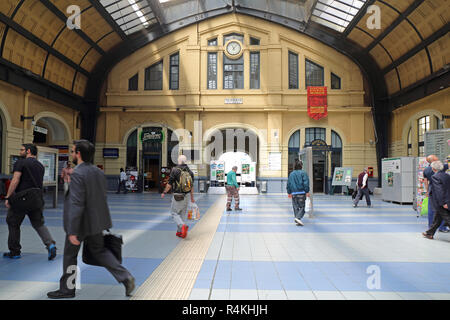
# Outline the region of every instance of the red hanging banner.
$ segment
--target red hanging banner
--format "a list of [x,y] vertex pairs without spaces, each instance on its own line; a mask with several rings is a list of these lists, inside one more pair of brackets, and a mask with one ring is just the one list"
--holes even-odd
[[315,120],[319,120],[327,116],[328,112],[327,111],[327,87],[307,87],[307,108],[309,117]]

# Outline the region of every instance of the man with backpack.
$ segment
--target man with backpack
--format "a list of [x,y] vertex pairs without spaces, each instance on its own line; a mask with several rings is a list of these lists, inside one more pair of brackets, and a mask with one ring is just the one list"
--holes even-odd
[[174,220],[177,225],[177,229],[176,236],[183,238],[187,237],[188,227],[186,224],[186,213],[189,202],[188,194],[190,194],[190,201],[194,204],[194,187],[193,189],[194,174],[189,168],[186,163],[187,159],[183,154],[178,157],[178,165],[172,169],[165,189],[161,195],[161,198],[164,198],[165,194],[169,192],[172,187],[173,191],[173,198],[171,204],[171,213]]
[[[21,253],[20,236],[21,232],[20,228],[26,214],[29,218],[32,226],[35,229],[48,251],[48,260],[53,260],[56,256],[56,249],[55,242],[48,229],[44,224],[44,215],[43,217],[44,202],[42,196],[43,179],[45,172],[44,166],[36,159],[37,155],[37,147],[33,144],[23,144],[20,150],[20,155],[21,159],[14,164],[13,173],[13,178],[6,197],[5,206],[9,209],[6,219],[9,231],[8,242],[9,252],[4,253],[3,258],[16,259],[21,258]],[[14,199],[18,197],[26,199],[27,203],[14,205],[21,200]]]

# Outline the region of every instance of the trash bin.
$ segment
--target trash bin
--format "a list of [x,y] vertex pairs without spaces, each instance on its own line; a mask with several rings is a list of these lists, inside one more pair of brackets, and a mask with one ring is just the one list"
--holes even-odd
[[200,180],[199,183],[199,191],[200,193],[204,193],[205,192],[205,188],[206,184],[204,180]]
[[261,184],[261,192],[263,193],[267,193],[267,181],[262,181]]

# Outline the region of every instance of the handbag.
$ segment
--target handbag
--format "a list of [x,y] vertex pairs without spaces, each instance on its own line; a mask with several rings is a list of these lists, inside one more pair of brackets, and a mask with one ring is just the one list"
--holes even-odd
[[24,166],[30,176],[32,180],[35,187],[24,190],[19,192],[12,195],[7,199],[13,211],[17,212],[21,212],[29,210],[37,210],[43,208],[44,204],[43,193],[41,187],[40,189],[29,169],[28,166]]
[[[121,235],[113,234],[109,232],[103,234],[104,242],[104,247],[112,253],[116,257],[120,264],[122,263],[122,250],[123,240]],[[99,263],[95,256],[93,256],[89,248],[89,240],[85,240],[83,243],[83,247],[82,260],[85,264],[97,266],[104,266]]]

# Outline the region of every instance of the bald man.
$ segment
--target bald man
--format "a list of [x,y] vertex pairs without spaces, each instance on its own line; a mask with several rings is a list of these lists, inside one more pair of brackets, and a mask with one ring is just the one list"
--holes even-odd
[[[162,199],[172,188],[173,192],[173,197],[171,205],[171,214],[174,221],[177,225],[177,229],[176,236],[182,238],[186,238],[189,226],[187,224],[186,213],[189,202],[195,203],[194,196],[194,189],[193,187],[194,175],[187,165],[187,159],[185,155],[180,155],[178,159],[178,165],[172,169],[165,189],[161,195]],[[182,185],[183,181],[188,183],[189,187],[186,185]],[[190,181],[187,181],[189,177],[191,178]],[[187,197],[189,193],[190,197]]]
[[[436,173],[432,170],[431,163],[440,160],[436,155],[429,155],[426,159],[430,165],[423,172],[425,187],[427,191],[427,196],[429,197],[428,204],[428,217],[429,229],[432,226],[434,217],[435,209],[433,196],[431,190],[432,180],[432,176]],[[449,232],[450,228],[447,226],[445,226],[445,222],[443,221],[439,228],[439,232]],[[444,171],[448,170],[448,165],[446,164],[443,169]]]

